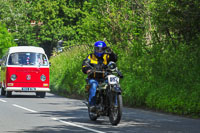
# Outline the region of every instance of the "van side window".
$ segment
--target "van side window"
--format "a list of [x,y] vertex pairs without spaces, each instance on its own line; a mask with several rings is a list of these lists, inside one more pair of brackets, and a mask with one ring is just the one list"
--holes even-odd
[[41,66],[47,66],[48,64],[46,56],[43,54],[37,54],[37,63]]
[[8,64],[11,65],[18,65],[19,64],[19,60],[18,55],[17,53],[12,53],[14,54],[11,54],[8,60]]
[[43,54],[42,57],[44,67],[45,66],[49,65],[48,64],[46,56]]

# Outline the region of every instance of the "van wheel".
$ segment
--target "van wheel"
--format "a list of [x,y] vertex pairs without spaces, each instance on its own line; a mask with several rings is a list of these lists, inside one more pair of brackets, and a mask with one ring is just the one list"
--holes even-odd
[[6,92],[2,86],[1,91],[1,95],[4,96],[5,96]]
[[12,95],[12,91],[7,91],[6,94],[7,97],[11,97]]
[[46,96],[46,92],[36,92],[36,96],[43,98]]

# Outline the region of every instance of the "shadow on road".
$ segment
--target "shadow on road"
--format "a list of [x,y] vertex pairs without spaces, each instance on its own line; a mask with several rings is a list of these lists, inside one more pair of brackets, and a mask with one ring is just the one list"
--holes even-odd
[[3,98],[40,98],[35,95],[27,95],[23,94],[25,95],[13,95],[10,97],[0,97]]
[[[200,131],[200,120],[190,119],[159,113],[137,109],[125,108],[123,110],[123,114],[121,122],[118,126],[112,126],[109,121],[108,117],[101,117],[96,121],[91,121],[88,116],[87,107],[79,100],[71,99],[67,99],[63,100],[63,98],[58,96],[50,95],[49,97],[47,94],[47,99],[38,103],[46,107],[51,107],[51,110],[49,109],[44,110],[37,113],[36,117],[42,117],[51,121],[55,122],[57,124],[54,126],[35,126],[30,129],[24,130],[26,129],[16,131],[14,132],[21,133],[21,132],[28,133],[69,133],[74,133],[87,132],[85,133],[92,132],[76,126],[71,126],[65,123],[61,123],[60,120],[82,126],[99,131],[110,133],[170,133],[195,133]],[[27,97],[19,95],[19,97],[25,98]],[[50,118],[56,118],[59,120],[53,120]],[[34,96],[27,96],[32,98]],[[54,100],[50,99],[54,97]]]
[[81,133],[85,132],[86,133],[90,133],[90,131],[87,131],[83,129],[79,128],[75,128],[71,126],[63,125],[59,126],[43,126],[33,127],[32,129],[28,130],[11,131],[9,131],[7,132],[16,133]]

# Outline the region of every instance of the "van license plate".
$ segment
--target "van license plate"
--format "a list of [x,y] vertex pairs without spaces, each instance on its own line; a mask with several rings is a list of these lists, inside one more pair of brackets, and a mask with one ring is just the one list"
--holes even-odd
[[22,91],[35,91],[37,89],[35,88],[22,88]]

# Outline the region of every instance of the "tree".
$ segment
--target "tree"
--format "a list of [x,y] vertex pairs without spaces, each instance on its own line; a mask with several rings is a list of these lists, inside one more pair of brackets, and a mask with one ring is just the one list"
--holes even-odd
[[0,23],[0,57],[1,59],[3,55],[9,47],[14,46],[16,46],[16,43],[15,43],[13,38],[11,34],[12,33],[9,33],[7,29],[5,24]]
[[31,20],[32,20],[31,16],[32,10],[32,6],[31,2],[28,2],[25,0],[14,1],[10,0],[0,0],[0,7],[1,5],[0,12],[0,16],[1,20],[0,21],[3,23],[5,23],[11,33],[13,34],[14,38],[18,40],[18,42],[17,40],[18,45],[29,45],[38,46],[35,32],[33,32],[34,28],[31,24]]
[[89,2],[85,1],[83,9],[83,12],[84,18],[79,21],[79,27],[76,29],[78,30],[82,40],[81,42],[91,43],[97,40],[103,40],[110,44],[117,44],[121,46],[121,47],[125,47],[130,44],[140,39],[144,33],[142,32],[143,28],[142,24],[143,22],[142,15],[138,14],[137,13],[138,7],[134,1],[130,0],[125,1],[123,0],[118,0],[120,1],[114,0],[115,1],[109,0],[90,0]]
[[185,42],[185,41],[189,43],[191,41],[199,38],[200,28],[200,16],[200,1],[198,0],[161,0],[163,1],[157,0],[151,0],[150,5],[149,3],[149,8],[151,11],[151,17],[153,21],[153,22],[156,26],[158,32],[162,34],[164,34],[170,39],[175,41],[176,40],[180,42]]

